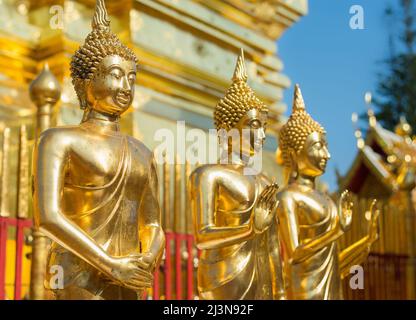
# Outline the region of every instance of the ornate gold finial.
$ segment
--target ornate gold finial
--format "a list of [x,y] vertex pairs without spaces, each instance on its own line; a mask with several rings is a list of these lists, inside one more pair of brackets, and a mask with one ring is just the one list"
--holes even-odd
[[294,100],[292,113],[288,121],[282,128],[279,135],[280,144],[280,148],[285,167],[292,167],[292,162],[290,154],[293,151],[297,153],[300,153],[308,136],[313,132],[317,132],[322,134],[326,133],[323,127],[317,122],[307,113],[301,91],[297,84],[295,88]]
[[50,104],[54,105],[60,99],[61,93],[61,88],[59,83],[55,76],[50,71],[48,63],[45,64],[41,72],[32,82],[29,89],[31,100],[39,107],[40,107],[46,104]]
[[110,22],[107,11],[105,5],[104,0],[97,0],[95,10],[95,12],[92,23],[92,28],[95,29],[100,29],[100,28],[106,31],[110,31]]
[[358,125],[358,115],[355,111],[352,115],[351,119],[353,124],[354,130],[354,134],[357,140],[357,146],[359,149],[363,149],[365,146],[365,141],[363,138],[362,132],[361,131]]
[[233,82],[242,81],[246,82],[248,79],[245,60],[244,55],[244,50],[241,48],[240,54],[238,58],[236,66],[232,80]]
[[371,106],[373,98],[371,92],[366,92],[364,98],[365,102],[367,106],[367,113],[369,121],[369,125],[372,129],[373,128],[375,127],[377,123],[377,119],[375,115],[374,111]]
[[217,130],[224,129],[228,131],[236,126],[236,125],[245,114],[252,109],[256,109],[262,112],[268,112],[266,105],[261,100],[257,98],[254,92],[247,83],[248,78],[246,68],[243,48],[238,58],[234,74],[232,79],[232,83],[230,87],[227,91],[224,97],[217,105],[214,112],[214,120]]
[[297,112],[301,110],[305,110],[305,105],[301,90],[298,84],[295,85],[295,90],[294,97],[292,113],[293,113]]
[[403,137],[410,137],[412,134],[412,129],[410,125],[407,121],[407,120],[403,115],[402,117],[401,115],[399,124],[395,127],[395,133],[400,136]]
[[84,110],[87,106],[85,94],[85,82],[91,80],[98,69],[99,65],[104,58],[111,55],[117,55],[129,61],[138,62],[137,58],[132,50],[123,44],[116,35],[111,32],[110,25],[110,21],[105,6],[104,0],[97,0],[96,4],[94,17],[92,23],[92,31],[87,37],[84,44],[77,51],[74,55],[71,62],[71,75],[74,87],[80,101],[81,107]]

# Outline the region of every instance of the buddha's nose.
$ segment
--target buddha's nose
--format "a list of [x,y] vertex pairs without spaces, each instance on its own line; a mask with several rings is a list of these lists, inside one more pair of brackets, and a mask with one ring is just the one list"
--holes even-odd
[[325,147],[325,156],[327,160],[330,160],[331,159],[331,155],[327,147]]
[[127,77],[123,77],[122,85],[122,89],[123,93],[131,94],[131,90],[132,88],[130,83]]

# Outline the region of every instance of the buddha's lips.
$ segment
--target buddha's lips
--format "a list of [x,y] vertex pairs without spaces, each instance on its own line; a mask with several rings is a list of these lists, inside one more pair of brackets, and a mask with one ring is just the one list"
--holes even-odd
[[125,105],[129,103],[130,101],[130,96],[126,94],[122,93],[118,93],[116,96],[117,101],[121,103],[123,105]]

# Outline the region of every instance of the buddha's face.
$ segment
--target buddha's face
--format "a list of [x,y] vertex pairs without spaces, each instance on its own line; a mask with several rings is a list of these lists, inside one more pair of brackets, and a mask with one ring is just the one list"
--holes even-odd
[[296,155],[294,161],[296,161],[299,174],[306,175],[312,177],[320,176],[324,173],[326,169],[327,163],[331,156],[329,152],[325,134],[322,134],[317,132],[313,132],[308,136],[306,140],[303,148],[300,153],[301,154]]
[[267,122],[267,112],[261,112],[257,109],[253,109],[248,111],[244,117],[238,122],[235,129],[237,129],[239,134],[239,139],[232,139],[232,145],[233,151],[240,149],[240,154],[251,157],[255,155],[257,152],[261,152],[266,138],[265,131],[266,126]]
[[93,79],[86,84],[86,89],[88,105],[93,109],[101,113],[116,116],[118,116],[125,112],[130,106],[132,104],[135,90],[136,72],[136,63],[133,61],[128,61],[117,55],[112,55],[104,58],[101,62],[98,69],[95,73]]

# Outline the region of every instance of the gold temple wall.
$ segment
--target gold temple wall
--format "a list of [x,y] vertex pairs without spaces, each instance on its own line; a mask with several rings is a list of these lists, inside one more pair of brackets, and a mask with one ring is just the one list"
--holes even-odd
[[[413,207],[409,205],[409,195],[404,192],[399,192],[387,199],[378,200],[378,207],[380,211],[380,223],[379,238],[372,248],[369,256],[362,266],[364,270],[364,289],[351,289],[349,284],[350,276],[346,277],[343,282],[345,299],[359,300],[410,299],[415,299],[416,282],[415,277],[416,268],[415,255],[416,243],[414,237],[416,229],[416,216]],[[354,201],[355,205],[351,229],[339,241],[341,250],[368,234],[367,228],[368,224],[365,215],[373,199],[355,195]]]

